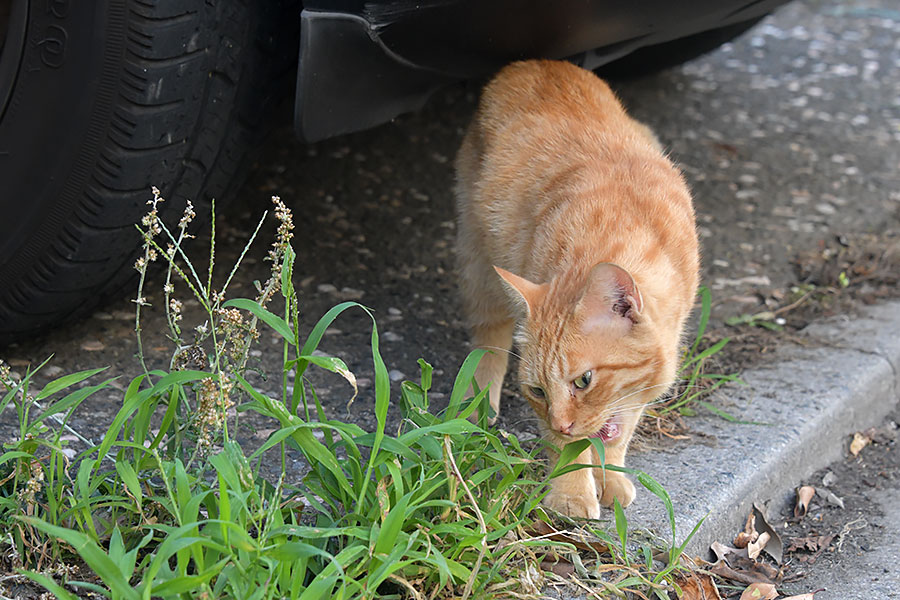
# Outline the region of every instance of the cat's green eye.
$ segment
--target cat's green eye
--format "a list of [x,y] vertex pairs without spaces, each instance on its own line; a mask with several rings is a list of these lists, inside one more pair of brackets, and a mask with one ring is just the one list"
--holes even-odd
[[592,374],[590,370],[588,370],[579,377],[574,380],[573,384],[576,388],[580,389],[584,389],[590,384],[591,380]]
[[529,389],[532,395],[533,395],[538,398],[545,398],[545,392],[542,387],[535,386],[531,386]]

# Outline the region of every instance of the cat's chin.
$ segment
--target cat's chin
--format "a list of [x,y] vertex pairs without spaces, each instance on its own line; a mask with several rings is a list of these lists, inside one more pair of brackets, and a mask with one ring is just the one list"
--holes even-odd
[[605,423],[600,430],[590,435],[591,438],[599,438],[602,442],[607,443],[620,437],[622,430],[621,424],[617,418],[613,418]]

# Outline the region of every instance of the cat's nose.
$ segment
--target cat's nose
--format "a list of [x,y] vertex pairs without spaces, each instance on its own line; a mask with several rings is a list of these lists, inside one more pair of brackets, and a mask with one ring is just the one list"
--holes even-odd
[[565,435],[571,435],[571,430],[574,425],[574,421],[567,424],[563,423],[558,423],[554,426],[559,432]]

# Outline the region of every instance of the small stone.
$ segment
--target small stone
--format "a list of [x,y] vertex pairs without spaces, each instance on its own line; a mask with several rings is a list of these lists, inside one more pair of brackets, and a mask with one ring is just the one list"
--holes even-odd
[[835,475],[831,470],[825,473],[822,479],[822,483],[825,487],[829,487],[835,483],[837,479]]
[[50,377],[57,377],[63,373],[63,368],[57,365],[50,365],[43,370],[44,374]]
[[389,377],[392,382],[397,382],[406,378],[405,374],[398,370],[394,369],[389,372]]
[[96,340],[88,340],[82,343],[80,347],[82,350],[90,352],[96,352],[104,350],[106,347],[104,343],[100,341],[95,339]]
[[341,288],[341,295],[345,298],[351,300],[357,300],[361,299],[364,295],[363,291],[348,287]]
[[317,291],[321,293],[333,294],[337,292],[336,286],[327,283],[325,284],[319,284],[317,287]]
[[102,311],[94,313],[93,318],[99,320],[107,321],[113,319],[112,314]]
[[388,314],[392,316],[398,316],[402,315],[402,311],[398,309],[393,307],[389,307],[387,310]]
[[403,337],[391,331],[386,331],[381,336],[384,341],[389,342],[397,342],[402,341]]

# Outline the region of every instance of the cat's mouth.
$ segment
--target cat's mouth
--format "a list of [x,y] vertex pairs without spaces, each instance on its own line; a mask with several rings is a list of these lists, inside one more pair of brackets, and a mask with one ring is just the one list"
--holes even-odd
[[616,418],[613,418],[608,421],[602,426],[600,430],[590,435],[593,438],[600,438],[605,443],[615,439],[621,435],[621,428],[620,424]]

